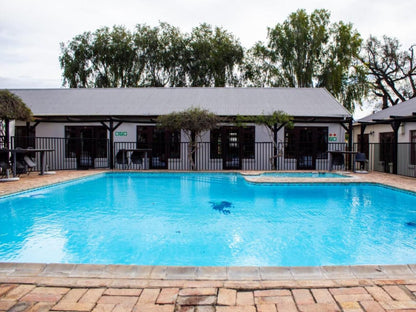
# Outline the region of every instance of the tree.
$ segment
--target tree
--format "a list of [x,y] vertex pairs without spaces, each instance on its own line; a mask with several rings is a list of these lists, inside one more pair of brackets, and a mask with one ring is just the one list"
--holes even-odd
[[190,82],[190,86],[195,87],[216,87],[233,86],[238,82],[234,72],[237,66],[242,63],[244,55],[244,51],[238,40],[231,34],[222,28],[216,27],[213,29],[209,24],[202,24],[198,27],[194,28],[189,36],[188,45],[187,71]]
[[367,84],[358,60],[358,55],[362,41],[358,32],[354,30],[352,25],[341,22],[330,24],[330,13],[325,10],[315,10],[309,15],[303,10],[298,10],[290,15],[283,23],[268,29],[268,38],[267,45],[259,42],[248,52],[249,57],[245,65],[246,72],[245,76],[248,81],[248,85],[282,87],[325,87],[352,112],[356,104],[367,94]]
[[30,121],[32,118],[32,113],[31,111],[22,100],[21,98],[7,90],[0,90],[0,120],[3,120],[5,124],[5,138],[4,143],[5,147],[9,147],[9,124],[10,120],[15,120]]
[[363,54],[361,60],[367,70],[368,75],[372,86],[372,91],[376,98],[382,98],[383,102],[382,109],[407,100],[416,96],[416,68],[415,45],[413,45],[406,51],[401,51],[399,42],[397,39],[384,36],[382,42],[375,37],[370,36],[365,45]]
[[284,126],[289,129],[293,128],[293,117],[289,115],[282,111],[275,111],[269,114],[263,114],[255,116],[244,116],[238,115],[236,118],[236,122],[237,126],[243,126],[247,123],[253,123],[264,126],[268,129],[268,132],[270,139],[273,143],[274,149],[274,154],[269,158],[272,168],[272,169],[276,169],[277,159],[279,151],[278,150],[277,133],[280,128]]
[[198,147],[196,142],[201,140],[201,136],[203,132],[210,130],[216,127],[221,120],[217,115],[206,110],[198,108],[190,108],[181,112],[173,112],[166,115],[162,115],[157,118],[157,122],[160,127],[170,131],[183,131],[187,138],[189,143],[188,146],[188,157],[192,170],[196,170],[195,155]]
[[133,87],[138,86],[144,67],[138,55],[136,46],[134,46],[133,37],[132,33],[121,26],[114,26],[111,30],[107,27],[101,28],[92,33],[86,32],[77,36],[66,45],[61,42],[61,55],[59,59],[61,67],[63,70],[63,85],[67,85],[72,88],[99,87]]
[[161,23],[155,27],[145,25],[137,25],[133,33],[120,26],[115,26],[111,29],[107,27],[100,28],[93,32],[86,32],[75,37],[67,44],[61,43],[60,65],[63,71],[63,84],[72,88],[99,87],[144,87],[227,86],[236,85],[238,79],[235,74],[236,68],[242,62],[244,54],[243,48],[234,36],[221,28],[203,24],[196,28],[189,34],[184,34],[177,28],[165,23]]
[[135,45],[140,52],[139,59],[143,61],[145,79],[144,86],[155,87],[181,87],[186,86],[186,75],[185,62],[187,46],[187,41],[185,37],[178,28],[172,26],[166,23],[160,23],[159,27],[150,27],[146,25],[137,25],[134,40]]

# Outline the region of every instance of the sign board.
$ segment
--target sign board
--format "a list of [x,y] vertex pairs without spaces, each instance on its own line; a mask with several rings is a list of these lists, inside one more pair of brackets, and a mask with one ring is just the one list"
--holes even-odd
[[331,142],[337,142],[337,137],[336,133],[329,133],[329,137],[328,141]]
[[126,131],[116,131],[115,134],[115,136],[127,136],[128,134],[128,132]]

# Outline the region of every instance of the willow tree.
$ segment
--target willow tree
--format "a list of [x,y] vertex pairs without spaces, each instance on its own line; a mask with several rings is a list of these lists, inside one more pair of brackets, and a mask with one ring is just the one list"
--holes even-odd
[[0,120],[4,121],[5,133],[4,145],[7,149],[9,146],[9,126],[10,120],[30,121],[32,117],[32,113],[30,109],[26,105],[21,98],[7,90],[0,90]]
[[199,26],[194,28],[188,37],[187,48],[187,60],[186,69],[191,87],[217,87],[234,86],[238,80],[235,75],[235,71],[238,65],[242,64],[244,55],[244,50],[237,38],[222,28],[218,27],[214,28],[210,25],[204,23]]
[[284,22],[268,29],[267,43],[257,42],[253,48],[248,51],[245,65],[247,84],[255,86],[290,87],[324,87],[348,109],[353,112],[355,104],[360,104],[361,100],[367,93],[367,84],[365,71],[359,59],[359,53],[362,41],[359,33],[353,29],[353,24],[341,22],[330,24],[330,13],[325,10],[316,10],[309,14],[304,10],[299,10],[289,15]]
[[190,108],[180,112],[173,112],[169,114],[159,116],[157,120],[158,126],[169,131],[180,131],[182,130],[187,138],[188,144],[188,158],[192,170],[196,170],[195,156],[198,148],[197,140],[201,141],[203,133],[216,127],[221,120],[220,117],[206,110],[199,108]]

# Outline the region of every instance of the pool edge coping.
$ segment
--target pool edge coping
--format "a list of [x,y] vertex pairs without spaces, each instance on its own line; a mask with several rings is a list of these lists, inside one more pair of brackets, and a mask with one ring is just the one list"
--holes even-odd
[[161,280],[165,281],[174,280],[201,281],[254,281],[258,282],[277,281],[297,281],[310,280],[314,281],[337,280],[359,280],[363,279],[386,280],[416,280],[416,264],[382,265],[311,266],[300,267],[266,266],[153,266],[127,265],[75,264],[49,263],[28,263],[0,262],[0,279],[9,279],[7,280],[30,278],[34,279],[53,278],[69,278],[78,279],[82,278],[151,280]]

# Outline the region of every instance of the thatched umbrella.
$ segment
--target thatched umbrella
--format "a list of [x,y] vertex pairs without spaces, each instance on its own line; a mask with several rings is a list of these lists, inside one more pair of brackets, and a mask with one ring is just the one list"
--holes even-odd
[[7,90],[0,90],[0,120],[3,120],[5,123],[5,133],[4,144],[5,148],[9,148],[9,124],[10,120],[15,120],[30,121],[32,118],[32,112],[26,105],[21,98]]

